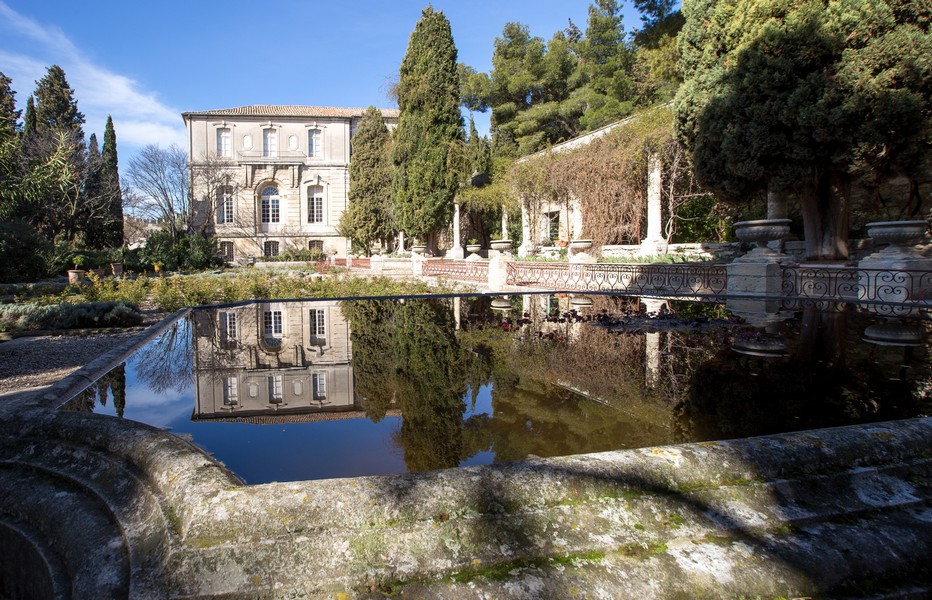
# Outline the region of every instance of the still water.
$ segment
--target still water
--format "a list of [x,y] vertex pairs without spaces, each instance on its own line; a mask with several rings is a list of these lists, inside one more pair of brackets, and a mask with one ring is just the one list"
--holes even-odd
[[619,296],[574,296],[559,294],[338,301],[261,302],[193,311],[65,406],[148,423],[192,441],[249,483],[387,474],[701,440],[724,439],[930,414],[932,379],[927,341],[932,324],[927,313],[892,320],[873,315],[869,306],[786,306],[760,301],[726,305]]

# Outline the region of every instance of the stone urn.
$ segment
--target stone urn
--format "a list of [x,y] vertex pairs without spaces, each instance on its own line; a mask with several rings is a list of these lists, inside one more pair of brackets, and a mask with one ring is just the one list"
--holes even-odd
[[491,303],[491,307],[493,310],[506,311],[511,310],[511,303],[509,299],[502,297],[504,298],[497,298],[493,299]]
[[490,245],[491,249],[496,251],[505,253],[510,252],[512,244],[511,245],[511,240],[505,239],[500,240],[491,240]]
[[370,256],[377,256],[381,254],[381,248],[379,247],[371,247],[370,250]]
[[426,245],[413,245],[412,248],[412,252],[415,254],[423,256],[426,252]]
[[68,280],[69,284],[80,284],[84,280],[85,274],[85,270],[79,269],[68,270]]
[[470,253],[475,254],[479,253],[481,250],[481,245],[479,244],[467,244],[466,246],[466,250]]
[[878,259],[914,258],[915,254],[910,249],[924,238],[928,227],[928,222],[923,220],[915,220],[913,221],[893,221],[873,222],[866,225],[869,237],[882,244],[889,244],[886,248],[874,254],[869,258]]
[[571,241],[569,246],[571,250],[578,251],[583,251],[587,250],[591,248],[593,244],[591,239],[577,239]]
[[572,296],[570,303],[572,307],[578,309],[591,307],[593,305],[593,301],[591,297],[587,296]]
[[910,325],[894,318],[885,321],[868,325],[864,331],[863,340],[874,345],[885,346],[912,347],[919,347],[923,345],[923,332],[919,327]]
[[764,358],[781,358],[787,356],[787,347],[784,340],[776,337],[763,337],[759,338],[737,338],[731,349],[737,353]]
[[734,223],[735,236],[742,242],[754,242],[757,246],[750,252],[738,260],[747,261],[769,261],[777,259],[783,255],[767,247],[768,242],[781,240],[789,235],[791,219],[764,219],[760,220],[744,221]]

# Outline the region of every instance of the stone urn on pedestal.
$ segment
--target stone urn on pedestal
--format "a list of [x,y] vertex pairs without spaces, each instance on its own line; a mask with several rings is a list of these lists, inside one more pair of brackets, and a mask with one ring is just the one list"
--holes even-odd
[[593,244],[591,239],[573,239],[569,245],[569,261],[579,263],[592,263],[596,262],[596,259],[586,252],[591,248]]
[[782,240],[789,235],[791,219],[765,219],[758,220],[736,222],[734,226],[735,234],[740,241],[756,243],[756,247],[744,256],[738,258],[735,262],[778,262],[787,256],[768,247],[769,242]]

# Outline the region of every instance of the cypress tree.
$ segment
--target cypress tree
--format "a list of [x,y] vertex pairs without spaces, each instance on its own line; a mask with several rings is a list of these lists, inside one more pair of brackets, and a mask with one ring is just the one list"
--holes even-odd
[[462,142],[462,119],[459,109],[459,80],[456,61],[457,51],[453,41],[449,22],[443,14],[428,6],[415,26],[401,67],[398,86],[399,122],[393,147],[394,172],[392,186],[394,213],[402,229],[414,237],[427,238],[443,228],[451,220],[454,195],[459,182],[450,169],[451,152],[457,142]]
[[109,202],[109,218],[106,225],[103,239],[105,246],[115,248],[123,245],[123,219],[122,196],[118,168],[118,157],[115,132],[112,117],[108,115],[105,129],[102,156],[102,171],[101,176],[103,188],[106,192]]
[[35,135],[37,130],[37,119],[36,115],[34,98],[31,94],[27,100],[24,122],[24,128],[23,132],[24,138],[29,138]]
[[363,114],[352,141],[353,151],[349,167],[350,177],[349,205],[341,218],[339,229],[341,234],[351,239],[354,244],[368,255],[373,242],[391,237],[392,231],[391,204],[392,167],[390,153],[390,135],[381,112],[371,105]]
[[0,71],[0,135],[5,135],[10,134],[16,131],[21,112],[15,109],[15,93],[11,87],[12,80]]
[[34,93],[37,105],[35,110],[36,118],[39,128],[44,128],[71,133],[76,142],[82,143],[84,138],[82,126],[85,122],[84,114],[78,111],[74,91],[67,82],[64,71],[57,65],[51,65],[43,78],[37,81],[37,87]]

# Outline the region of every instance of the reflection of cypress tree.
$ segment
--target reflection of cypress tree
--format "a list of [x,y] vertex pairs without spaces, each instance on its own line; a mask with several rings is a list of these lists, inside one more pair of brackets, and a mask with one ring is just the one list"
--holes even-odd
[[377,423],[382,419],[398,395],[400,382],[397,374],[396,357],[392,351],[393,319],[395,309],[399,306],[396,301],[356,301],[341,303],[341,309],[350,326],[353,355],[352,361],[356,394],[362,401],[368,417]]
[[410,385],[410,392],[400,398],[404,418],[399,440],[404,450],[406,465],[410,471],[421,471],[455,466],[459,463],[463,440],[463,416],[465,408],[462,398],[466,390],[466,371],[458,342],[453,332],[453,319],[449,308],[438,302],[410,301],[396,308],[394,320],[395,332],[394,341],[395,355],[399,361],[400,373]]
[[126,398],[126,378],[125,367],[126,363],[124,362],[110,372],[110,378],[111,376],[110,387],[113,398],[113,403],[116,413],[119,418],[123,418]]
[[453,320],[449,308],[441,302],[422,300],[410,300],[403,304],[396,301],[377,301],[346,303],[342,309],[350,324],[353,347],[353,367],[356,391],[363,400],[368,416],[375,421],[380,420],[393,402],[399,403],[403,416],[402,428],[397,440],[404,450],[406,465],[410,471],[421,471],[455,466],[459,463],[462,444],[462,419],[465,409],[462,398],[466,390],[467,367],[453,330]]

